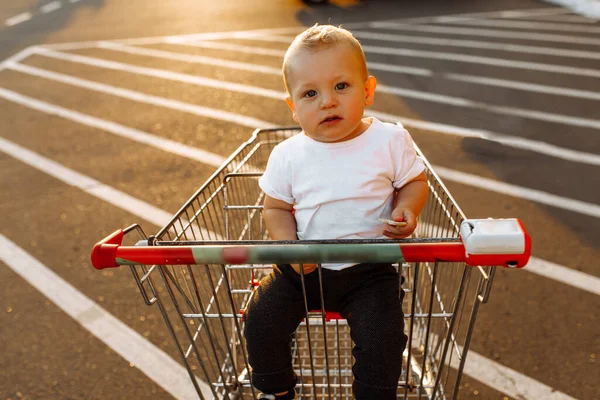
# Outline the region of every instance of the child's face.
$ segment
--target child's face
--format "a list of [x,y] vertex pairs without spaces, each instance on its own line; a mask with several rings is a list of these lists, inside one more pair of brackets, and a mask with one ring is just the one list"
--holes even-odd
[[342,44],[315,50],[299,50],[290,58],[287,76],[290,94],[286,101],[293,113],[294,120],[300,124],[306,135],[320,142],[337,142],[349,140],[362,134],[369,125],[362,121],[364,107],[372,104],[376,83],[375,78],[370,76],[365,80],[361,58],[347,45]]

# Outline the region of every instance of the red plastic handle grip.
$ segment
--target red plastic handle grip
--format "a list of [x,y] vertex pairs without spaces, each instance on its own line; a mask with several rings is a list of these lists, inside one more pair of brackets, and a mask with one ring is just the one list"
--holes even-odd
[[124,235],[124,230],[119,229],[102,240],[95,245],[92,250],[91,257],[92,265],[99,270],[107,268],[114,268],[119,266],[116,262],[116,254],[119,246],[121,246]]

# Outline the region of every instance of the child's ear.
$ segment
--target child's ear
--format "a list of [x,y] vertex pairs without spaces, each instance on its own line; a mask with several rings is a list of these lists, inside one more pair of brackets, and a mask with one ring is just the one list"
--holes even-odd
[[290,96],[286,97],[286,102],[288,106],[292,112],[293,115],[292,115],[295,122],[298,122],[297,114],[296,113],[295,106],[291,98]]
[[365,100],[364,104],[365,106],[369,106],[373,104],[374,100],[374,96],[376,87],[376,78],[373,76],[369,76],[366,81],[365,84]]

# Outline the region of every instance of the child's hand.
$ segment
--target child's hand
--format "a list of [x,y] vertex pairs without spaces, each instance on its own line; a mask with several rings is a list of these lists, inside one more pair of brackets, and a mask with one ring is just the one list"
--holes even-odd
[[[303,270],[305,275],[310,273],[314,271],[317,267],[317,264],[312,264],[304,263],[303,266]],[[296,273],[300,274],[300,264],[291,264]]]
[[383,235],[393,239],[402,239],[407,237],[411,235],[416,228],[416,217],[412,211],[405,209],[397,208],[392,211],[391,218],[392,220],[398,222],[405,222],[407,225],[399,226],[401,225],[395,226],[388,224],[386,226],[386,230],[384,230]]

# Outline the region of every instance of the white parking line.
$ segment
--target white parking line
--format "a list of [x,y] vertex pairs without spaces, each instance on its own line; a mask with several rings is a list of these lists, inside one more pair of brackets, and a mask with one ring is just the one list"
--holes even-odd
[[[152,380],[177,399],[197,400],[198,396],[190,380],[187,370],[161,350],[86,296],[62,278],[0,233],[0,260],[77,322],[128,362],[132,364]],[[212,398],[213,396],[209,386],[198,379],[199,387],[206,398]]]
[[544,20],[558,22],[583,23],[581,24],[595,24],[597,21],[594,19],[583,16],[577,15],[539,15],[535,16],[523,16],[515,17],[513,18],[532,20],[530,19],[537,20]]
[[[64,61],[80,63],[92,66],[165,79],[224,90],[282,100],[288,95],[284,92],[264,88],[186,74],[128,64],[91,57],[46,50],[41,50],[38,54]],[[536,120],[592,129],[600,129],[600,121],[596,120],[540,111],[523,109],[511,107],[494,105],[470,100],[466,98],[442,95],[383,85],[378,85],[379,92],[388,93],[410,98],[460,107],[467,107],[498,114],[522,117]]]
[[[464,373],[487,385],[516,399],[531,400],[576,400],[575,398],[556,390],[551,387],[507,367],[492,360],[486,358],[471,350],[468,350]],[[458,368],[458,360],[453,356],[452,363],[453,368]]]
[[600,296],[600,278],[589,274],[584,273],[574,269],[565,267],[561,265],[533,257],[531,257],[526,267],[525,267],[528,271],[544,277],[552,279],[565,284],[588,292],[592,294]]
[[[450,61],[480,64],[510,68],[585,76],[600,77],[600,70],[574,67],[552,64],[522,61],[502,58],[469,55],[467,54],[420,50],[391,47],[364,45],[362,47],[365,53],[370,53],[388,55],[394,55]],[[217,42],[195,42],[191,43],[181,43],[190,46],[229,50],[251,54],[260,54],[283,57],[285,51],[276,50],[257,47]],[[277,36],[264,36],[253,38],[244,38],[250,40],[281,41],[287,41],[292,38]]]
[[[480,20],[449,17],[439,17],[436,22],[452,24],[469,25],[489,27],[512,28],[516,29],[539,30],[557,31],[572,32],[576,32],[596,34],[600,33],[600,27],[585,26],[577,24],[558,23],[523,21],[497,20]],[[526,35],[529,33],[523,33]]]
[[507,80],[480,76],[476,76],[450,73],[446,73],[441,75],[447,79],[484,85],[494,86],[524,91],[534,92],[542,94],[547,94],[563,96],[589,100],[600,100],[600,92],[572,89],[564,87],[553,86],[529,83],[529,82]]
[[257,73],[263,73],[275,75],[281,75],[281,68],[276,68],[263,65],[253,64],[197,55],[147,48],[123,45],[117,43],[103,42],[97,47],[130,54],[147,56],[198,64],[218,66]]
[[[182,43],[186,41],[203,40],[232,39],[249,36],[272,34],[298,33],[306,28],[302,26],[295,27],[268,29],[263,29],[244,31],[236,31],[218,32],[204,33],[181,35],[152,37],[114,40],[113,42],[122,44],[135,45],[147,45],[165,43]],[[44,47],[56,50],[70,50],[97,47],[101,41],[83,41],[81,42],[74,42],[55,44],[44,45]]]
[[600,205],[585,202],[519,186],[458,171],[439,166],[432,166],[438,175],[443,179],[470,186],[475,187],[513,197],[520,198],[566,210],[597,218],[600,218]]
[[22,50],[8,58],[0,62],[0,71],[4,69],[5,69],[8,64],[17,63],[27,58],[38,51],[38,47],[32,46]]
[[60,9],[62,7],[62,3],[59,1],[54,1],[49,3],[48,3],[40,7],[40,11],[43,13],[49,13],[56,10]]
[[65,167],[58,163],[37,154],[5,139],[0,136],[0,151],[1,151],[67,184],[78,188],[87,193],[133,214],[160,227],[165,226],[170,220],[173,215],[136,198],[102,183],[92,178]]
[[45,70],[21,64],[9,63],[6,68],[11,69],[32,75],[99,92],[128,99],[134,101],[172,109],[176,110],[180,112],[185,112],[204,117],[225,121],[254,129],[257,127],[269,128],[276,127],[276,125],[258,119],[229,112],[164,98],[100,83],[87,80]]
[[[196,105],[137,92],[45,70],[21,64],[7,63],[4,67],[36,76],[53,80],[75,86],[137,101],[169,108],[211,118],[223,120],[254,128],[259,127],[276,127],[271,123],[223,111],[201,107]],[[498,142],[509,146],[552,156],[570,161],[595,165],[600,165],[600,155],[562,148],[543,142],[501,134],[485,130],[465,128],[443,124],[411,119],[400,116],[368,110],[367,114],[387,121],[400,122],[408,127],[413,127],[456,136],[475,137]],[[268,93],[269,98],[281,99],[278,94]]]
[[109,121],[38,100],[0,87],[0,97],[29,108],[52,115],[54,115],[77,123],[101,130],[144,144],[151,146],[157,149],[188,158],[215,167],[220,167],[226,160],[226,158],[214,153],[190,146],[174,141],[156,136],[143,131],[128,127]]
[[249,46],[213,41],[201,41],[187,42],[175,43],[173,44],[180,44],[195,47],[229,51],[233,51],[250,54],[279,57],[283,57],[287,51],[281,50]]
[[510,43],[488,42],[473,40],[461,40],[442,38],[417,36],[411,35],[412,36],[365,31],[354,30],[353,35],[359,39],[365,39],[398,43],[413,43],[439,46],[458,47],[495,50],[528,54],[537,54],[569,58],[594,59],[600,59],[600,53],[590,51],[574,50],[558,48],[526,45],[519,45]]
[[401,23],[379,22],[373,22],[369,24],[369,28],[380,28],[392,30],[397,30],[413,32],[421,32],[471,36],[480,37],[513,38],[512,39],[539,41],[548,41],[560,43],[580,44],[589,45],[600,45],[600,39],[589,37],[574,36],[529,32],[528,33],[512,31],[466,28],[450,26],[416,25]]
[[[447,15],[444,17],[479,18],[522,18],[546,15],[560,15],[569,13],[570,11],[561,7],[546,7],[546,8],[519,10],[504,10],[485,12],[464,13]],[[376,22],[394,23],[398,23],[396,22],[419,24],[428,23],[436,20],[440,16],[427,16],[425,17],[421,17],[383,20]]]
[[520,61],[512,59],[470,55],[466,54],[432,51],[418,50],[401,48],[364,45],[363,50],[367,53],[413,57],[458,62],[478,64],[514,69],[520,69],[578,76],[600,77],[600,70],[594,69],[573,67],[554,64]]
[[32,14],[28,12],[24,12],[24,13],[19,14],[10,18],[5,21],[5,25],[8,26],[13,26],[29,20],[32,18]]
[[51,50],[42,50],[37,54],[56,59],[88,65],[96,67],[137,74],[196,85],[252,95],[256,95],[280,100],[284,100],[286,96],[285,92],[261,88],[259,87],[236,83],[194,75],[174,72],[166,70],[144,67],[97,58],[53,51]]
[[600,120],[596,120],[540,111],[488,104],[454,96],[449,96],[395,87],[391,87],[386,85],[378,85],[377,89],[379,92],[395,94],[399,96],[460,107],[466,107],[497,114],[521,117],[536,120],[572,126],[594,129],[600,129]]
[[[232,61],[217,58],[160,50],[123,45],[107,42],[101,42],[98,47],[126,53],[208,65],[212,65],[252,72],[263,73],[282,76],[281,68],[277,68],[256,64]],[[590,100],[600,100],[600,93],[592,91],[579,90],[562,87],[536,84],[520,81],[516,81],[468,75],[449,73],[435,73],[442,78],[478,84],[512,89],[537,93],[557,95]],[[369,69],[377,71],[386,71],[421,76],[433,76],[434,72],[427,69],[380,63],[368,62]]]

